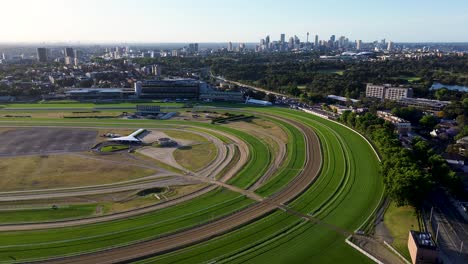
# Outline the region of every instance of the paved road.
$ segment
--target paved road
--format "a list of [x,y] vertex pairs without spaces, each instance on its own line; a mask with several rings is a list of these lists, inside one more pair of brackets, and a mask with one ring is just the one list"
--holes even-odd
[[[459,264],[468,263],[468,223],[448,199],[447,195],[441,191],[439,191],[433,196],[432,200],[434,207],[431,226],[435,237],[438,227],[439,229],[437,241],[439,247],[449,262],[455,264],[461,263]],[[461,251],[460,250],[462,241],[464,245]],[[430,215],[430,209],[425,212]]]
[[307,161],[303,171],[282,190],[275,195],[251,206],[246,209],[221,219],[183,232],[177,233],[161,238],[127,246],[94,253],[77,256],[58,259],[48,262],[51,263],[108,263],[125,262],[144,258],[150,256],[156,255],[175,250],[194,244],[202,242],[226,233],[242,225],[250,222],[268,213],[278,209],[284,209],[283,205],[295,198],[308,188],[315,180],[319,173],[322,161],[320,143],[316,134],[308,127],[300,123],[292,122],[302,130],[305,135],[307,147]]

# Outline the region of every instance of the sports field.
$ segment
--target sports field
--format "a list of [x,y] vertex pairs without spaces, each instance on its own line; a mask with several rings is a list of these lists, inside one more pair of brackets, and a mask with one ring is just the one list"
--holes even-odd
[[[242,122],[219,125],[190,121],[155,121],[148,120],[86,119],[72,120],[52,118],[16,118],[0,119],[0,126],[38,126],[91,127],[115,129],[151,128],[165,131],[169,136],[190,139],[190,135],[174,129],[184,127],[219,138],[224,144],[222,153],[201,144],[189,154],[173,153],[181,163],[196,169],[199,156],[212,158],[219,157],[217,167],[213,168],[217,179],[226,178],[225,182],[218,180],[205,181],[214,187],[188,199],[175,200],[173,205],[124,218],[107,221],[66,226],[50,229],[46,227],[37,228],[34,224],[26,227],[34,230],[10,230],[1,232],[0,251],[0,261],[9,262],[22,261],[71,255],[76,256],[57,259],[55,263],[85,263],[92,259],[104,264],[120,257],[147,263],[289,263],[368,263],[369,259],[345,243],[345,239],[369,220],[383,196],[383,184],[378,172],[378,158],[370,145],[360,135],[341,125],[303,112],[278,108],[247,108],[243,107],[232,111],[247,111],[256,115],[255,125]],[[180,174],[181,178],[203,177]],[[173,238],[173,243],[161,243]],[[87,255],[80,255],[86,252],[94,252]],[[138,247],[134,246],[136,242],[141,242]]]

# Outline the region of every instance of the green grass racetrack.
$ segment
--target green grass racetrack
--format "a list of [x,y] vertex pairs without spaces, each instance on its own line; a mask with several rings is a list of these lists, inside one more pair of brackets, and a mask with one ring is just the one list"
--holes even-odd
[[[269,196],[281,189],[299,173],[306,159],[304,137],[298,129],[283,120],[293,120],[311,127],[317,134],[320,139],[323,159],[320,175],[308,189],[287,206],[297,211],[314,217],[322,223],[313,223],[281,210],[272,213],[226,234],[196,245],[141,261],[140,263],[341,263],[366,263],[371,261],[354,249],[345,243],[346,235],[340,230],[352,233],[368,221],[380,202],[383,194],[383,183],[378,171],[379,161],[373,149],[360,135],[337,123],[299,111],[277,108],[246,108],[241,109],[271,118],[281,117],[274,121],[281,125],[288,134],[287,156],[285,162],[265,185],[256,191],[260,195]],[[157,236],[164,233],[188,227],[245,207],[254,202],[235,193],[217,190],[188,202],[133,219],[67,229],[0,233],[0,262],[12,262],[12,256],[19,260],[48,257],[94,250],[117,242],[126,243]],[[202,128],[214,129],[234,135],[247,143],[250,150],[250,160],[241,172],[228,183],[243,188],[249,187],[265,172],[272,161],[272,156],[265,144],[249,134],[230,128],[193,122],[171,121],[120,120],[104,119],[97,121],[92,119],[76,120],[46,119],[31,119],[25,118],[16,120],[9,118],[6,122],[0,121],[0,125],[111,126],[143,127],[148,126],[192,125]],[[137,232],[119,233],[119,230],[135,228],[138,224],[142,228]],[[164,223],[159,226],[150,224],[158,221]],[[71,236],[64,236],[68,231]]]

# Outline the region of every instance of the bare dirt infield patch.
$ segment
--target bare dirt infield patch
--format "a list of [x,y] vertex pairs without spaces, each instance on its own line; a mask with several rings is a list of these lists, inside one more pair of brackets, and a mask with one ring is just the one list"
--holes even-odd
[[17,128],[19,129],[8,130],[0,133],[0,156],[11,156],[32,155],[57,153],[76,152],[80,152],[88,150],[96,143],[97,131],[93,130],[77,129],[47,128]]

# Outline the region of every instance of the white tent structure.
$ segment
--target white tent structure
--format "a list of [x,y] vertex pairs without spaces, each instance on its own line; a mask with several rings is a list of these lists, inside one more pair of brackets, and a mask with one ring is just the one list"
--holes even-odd
[[141,143],[141,140],[137,137],[140,135],[145,132],[146,132],[146,129],[138,129],[138,130],[134,132],[128,136],[115,138],[110,139],[107,141],[116,142],[135,143]]

